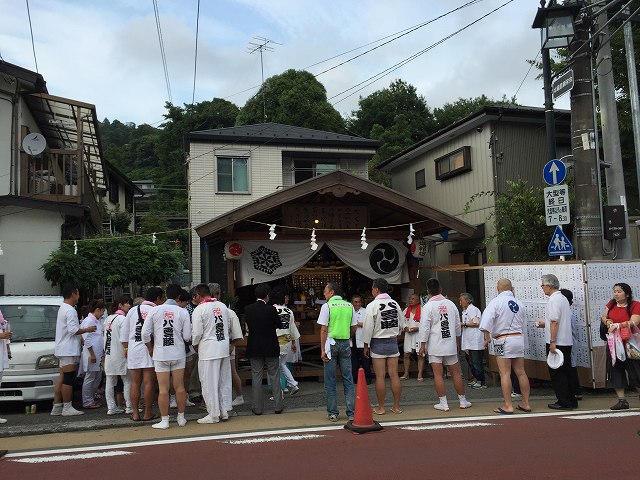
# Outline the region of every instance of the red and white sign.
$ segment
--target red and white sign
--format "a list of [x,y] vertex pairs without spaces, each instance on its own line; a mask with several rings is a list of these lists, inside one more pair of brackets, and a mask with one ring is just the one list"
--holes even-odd
[[238,242],[231,241],[225,244],[225,255],[227,259],[240,259],[243,253],[243,249],[242,245]]

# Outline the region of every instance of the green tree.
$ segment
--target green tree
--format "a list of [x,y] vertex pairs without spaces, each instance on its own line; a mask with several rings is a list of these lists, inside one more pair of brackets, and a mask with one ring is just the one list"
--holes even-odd
[[[272,76],[266,80],[255,96],[248,100],[237,116],[236,125],[246,125],[273,122],[339,133],[344,132],[344,122],[340,114],[328,101],[325,87],[309,72],[290,69],[279,75]],[[266,120],[264,113],[266,104]]]
[[474,98],[460,98],[454,102],[447,102],[441,107],[435,108],[433,113],[435,120],[433,133],[447,127],[452,124],[470,115],[485,106],[490,105],[517,105],[515,97],[509,99],[505,96],[500,100],[491,99],[484,94]]
[[153,244],[151,237],[99,237],[78,241],[77,253],[74,253],[74,243],[66,240],[59,249],[52,253],[46,263],[41,266],[46,280],[55,285],[70,283],[76,284],[82,289],[93,289],[99,285],[105,285],[113,287],[129,283],[146,284],[158,284],[166,281],[173,277],[184,262],[184,253],[161,237]]
[[371,161],[369,167],[369,178],[381,184],[390,185],[390,180],[388,174],[378,171],[376,167],[381,162],[424,138],[434,130],[434,119],[423,96],[418,95],[415,87],[397,78],[392,82],[389,87],[375,92],[364,98],[360,97],[358,110],[352,112],[350,117],[347,121],[347,127],[351,133],[364,137],[381,141],[382,145]]

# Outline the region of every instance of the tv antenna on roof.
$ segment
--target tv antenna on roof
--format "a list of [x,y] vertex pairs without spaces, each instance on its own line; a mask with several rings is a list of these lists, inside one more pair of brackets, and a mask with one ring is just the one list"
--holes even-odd
[[264,85],[264,74],[263,55],[263,51],[274,51],[270,44],[282,45],[282,44],[266,38],[264,37],[252,37],[260,43],[253,42],[249,42],[249,46],[247,47],[248,53],[252,54],[259,50],[260,55],[261,67],[261,71],[263,106],[263,112],[264,122],[266,123],[267,119],[266,110],[266,101]]

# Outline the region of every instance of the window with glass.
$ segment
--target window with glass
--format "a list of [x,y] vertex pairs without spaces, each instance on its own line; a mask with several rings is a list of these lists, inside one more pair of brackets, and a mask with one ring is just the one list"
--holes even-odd
[[244,157],[217,157],[217,192],[228,193],[249,193],[249,183],[248,158]]
[[419,189],[424,188],[426,185],[426,180],[425,169],[418,170],[420,171],[415,172],[415,184],[416,190]]
[[338,167],[336,162],[320,160],[319,161],[309,160],[302,160],[296,159],[294,161],[295,183],[299,183],[319,175],[330,173],[336,171]]
[[466,172],[471,170],[470,157],[470,146],[465,146],[449,154],[435,160],[436,178],[438,180],[443,180]]
[[109,201],[114,204],[118,204],[119,202],[119,185],[115,177],[110,177],[109,180]]

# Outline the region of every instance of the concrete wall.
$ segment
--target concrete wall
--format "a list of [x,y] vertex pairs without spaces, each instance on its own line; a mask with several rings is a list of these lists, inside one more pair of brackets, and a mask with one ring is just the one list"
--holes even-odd
[[48,259],[50,254],[60,247],[60,230],[63,223],[63,215],[53,212],[24,209],[24,207],[4,207],[0,219],[0,237],[3,253],[0,257],[0,275],[4,275],[4,294],[58,294],[60,289],[52,287],[44,278],[43,271],[39,269]]

